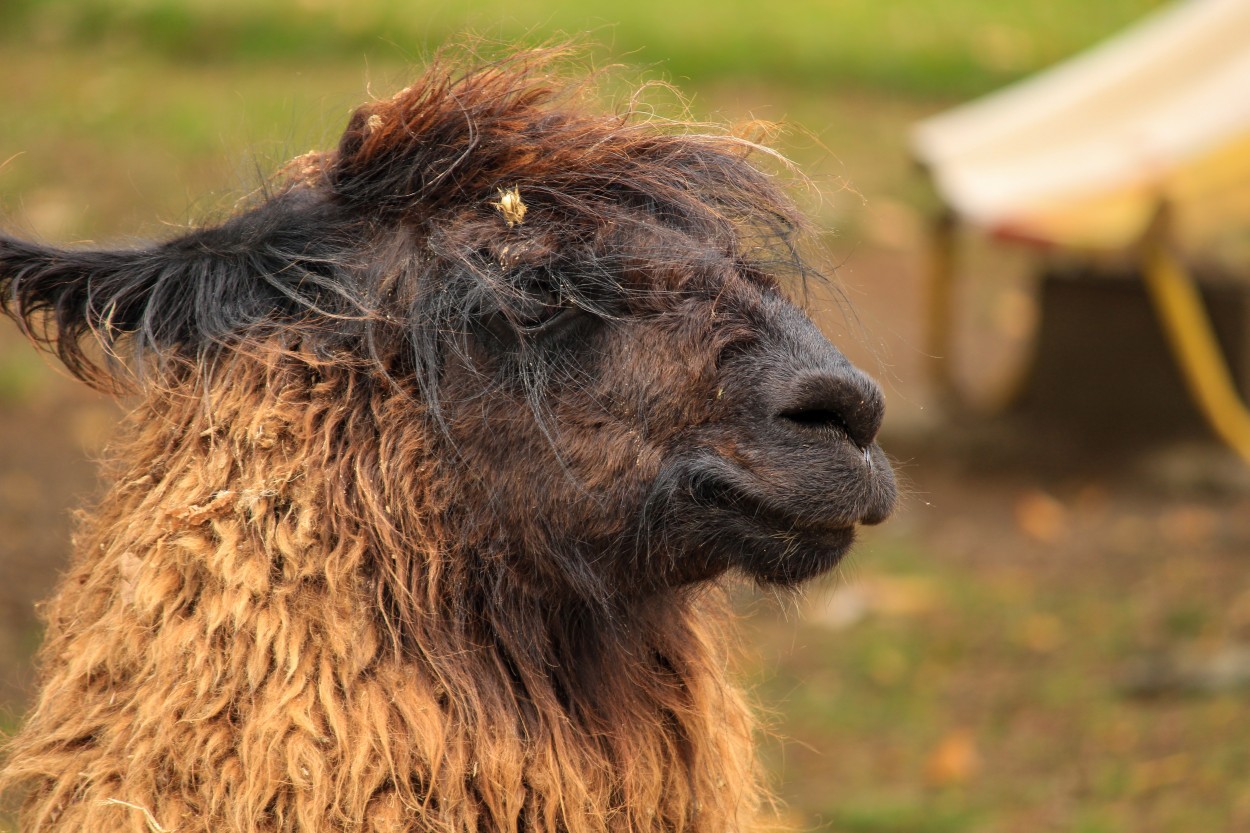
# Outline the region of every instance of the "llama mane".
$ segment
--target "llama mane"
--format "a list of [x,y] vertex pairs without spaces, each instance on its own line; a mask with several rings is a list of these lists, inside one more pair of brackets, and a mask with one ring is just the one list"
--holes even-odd
[[[391,830],[406,811],[420,807],[432,831],[747,830],[761,797],[751,752],[752,717],[728,678],[724,600],[715,588],[623,602],[614,621],[593,608],[553,610],[527,588],[481,580],[491,567],[439,552],[440,484],[406,431],[415,403],[371,391],[338,365],[280,350],[268,366],[245,360],[222,368],[204,397],[171,392],[135,411],[110,459],[112,487],[95,513],[79,520],[78,559],[48,611],[48,637],[40,655],[47,692],[10,748],[5,783],[28,783],[27,829],[122,829],[126,806],[74,800],[77,788],[144,807],[169,830]],[[402,645],[374,613],[405,607]],[[413,494],[416,480],[424,504],[398,511],[397,496]]]

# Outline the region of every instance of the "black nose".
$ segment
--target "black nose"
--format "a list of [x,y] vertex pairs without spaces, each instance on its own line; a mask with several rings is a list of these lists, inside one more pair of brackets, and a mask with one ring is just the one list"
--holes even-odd
[[847,438],[862,449],[871,445],[879,432],[884,412],[884,398],[878,385],[862,372],[849,365],[833,371],[808,371],[793,379],[779,398],[775,413],[776,418],[796,430],[832,438]]

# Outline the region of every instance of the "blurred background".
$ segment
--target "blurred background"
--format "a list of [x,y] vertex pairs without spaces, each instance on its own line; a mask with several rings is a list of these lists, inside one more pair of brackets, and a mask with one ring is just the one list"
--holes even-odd
[[[813,180],[798,198],[815,217],[839,296],[812,300],[813,313],[840,347],[884,384],[890,408],[882,443],[895,459],[907,493],[896,518],[867,534],[851,562],[797,600],[742,590],[746,674],[769,718],[764,752],[792,828],[863,833],[953,833],[957,831],[1250,831],[1250,465],[1211,437],[1183,387],[1136,278],[1133,257],[1087,258],[962,231],[947,374],[960,396],[933,384],[927,312],[930,225],[944,204],[908,151],[914,123],[1048,68],[1165,6],[1157,0],[832,0],[684,2],[402,2],[395,0],[3,0],[0,12],[0,227],[62,244],[160,238],[187,224],[220,218],[291,156],[334,144],[353,105],[403,88],[438,46],[472,32],[490,41],[533,44],[569,34],[588,43],[591,65],[624,64],[617,101],[633,82],[668,80],[687,98],[657,89],[648,98],[661,113],[734,123],[758,118],[783,125],[776,142]],[[48,596],[68,554],[73,508],[97,493],[95,464],[121,411],[53,369],[8,326],[0,330],[0,731],[15,730],[33,689],[31,658],[41,638],[37,601]],[[1223,280],[1213,291],[1234,374],[1250,360],[1245,267],[1237,259],[1250,219],[1241,214],[1214,253]]]

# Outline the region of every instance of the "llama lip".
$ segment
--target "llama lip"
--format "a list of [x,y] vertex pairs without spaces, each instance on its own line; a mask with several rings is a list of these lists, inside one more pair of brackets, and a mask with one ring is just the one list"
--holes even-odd
[[854,530],[854,525],[845,523],[840,519],[824,522],[820,519],[805,518],[796,513],[789,512],[766,499],[730,483],[711,482],[705,485],[699,497],[699,502],[711,508],[730,512],[748,521],[753,525],[781,534],[818,537],[829,535],[837,537]]
[[[853,530],[858,524],[871,525],[881,522],[894,506],[893,478],[888,465],[864,464],[864,475],[856,476],[854,484],[843,484],[838,499],[830,500],[829,476],[814,466],[798,488],[778,489],[768,472],[759,472],[716,454],[711,454],[689,462],[686,474],[688,490],[696,505],[704,509],[729,512],[776,533],[807,535]],[[873,445],[864,456],[871,462],[873,452],[881,454]]]
[[824,573],[833,568],[852,547],[856,533],[855,526],[837,522],[829,523],[814,522],[770,505],[762,499],[728,485],[713,488],[717,505],[709,507],[715,512],[726,515],[727,527],[737,540],[733,560],[734,564],[761,583],[788,586],[795,585]]
[[823,501],[816,499],[804,506],[786,506],[763,492],[766,487],[745,471],[722,459],[702,461],[699,474],[689,473],[685,495],[696,511],[688,526],[688,532],[699,539],[699,547],[706,553],[703,573],[712,573],[731,568],[738,568],[761,583],[785,586],[796,585],[832,569],[850,549],[855,539],[857,522],[827,511]]

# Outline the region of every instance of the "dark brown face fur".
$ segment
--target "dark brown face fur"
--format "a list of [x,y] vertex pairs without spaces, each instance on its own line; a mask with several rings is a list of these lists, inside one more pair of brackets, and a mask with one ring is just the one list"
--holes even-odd
[[[517,553],[544,585],[591,593],[605,581],[610,593],[644,593],[655,587],[709,580],[735,568],[764,583],[792,585],[830,569],[851,546],[857,525],[883,521],[893,505],[896,490],[890,467],[875,440],[882,418],[883,400],[877,385],[850,364],[771,280],[757,273],[713,267],[601,301],[598,313],[574,308],[545,312],[553,318],[530,334],[480,327],[469,334],[470,350],[446,368],[441,402],[448,418],[447,453],[458,459],[472,504],[492,507],[483,534],[501,537],[484,545]],[[539,380],[539,402],[519,379],[528,374]]]

